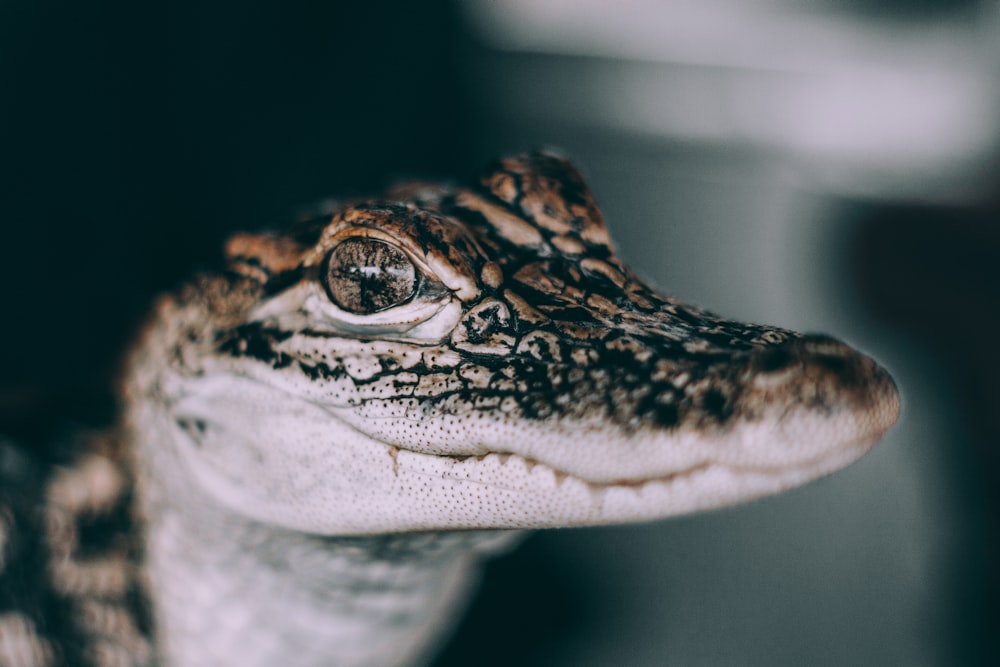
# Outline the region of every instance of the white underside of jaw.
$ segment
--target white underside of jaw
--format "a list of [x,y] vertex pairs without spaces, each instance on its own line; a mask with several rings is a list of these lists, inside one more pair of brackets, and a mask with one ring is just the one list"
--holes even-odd
[[[829,473],[859,458],[878,437],[848,423],[838,425],[825,418],[805,419],[779,430],[772,424],[744,425],[726,434],[664,434],[659,446],[684,451],[670,468],[649,465],[647,474],[629,474],[639,465],[615,466],[615,460],[638,453],[625,442],[602,442],[606,458],[603,474],[594,477],[560,464],[566,453],[549,460],[521,452],[500,452],[472,457],[443,456],[403,449],[377,440],[336,419],[329,409],[253,380],[229,378],[225,381],[195,380],[164,417],[183,461],[200,486],[232,510],[262,521],[317,534],[339,535],[450,529],[505,529],[595,525],[651,520],[724,506],[783,491]],[[526,450],[588,446],[571,433],[554,437],[550,432],[546,442],[532,442]],[[204,431],[196,437],[176,425],[175,418],[205,421]],[[797,436],[814,438],[812,442],[789,440]]]
[[448,528],[536,528],[596,525],[648,521],[727,506],[782,492],[836,471],[855,461],[868,451],[870,443],[863,442],[843,446],[815,460],[770,468],[741,467],[718,461],[707,460],[661,477],[607,481],[590,481],[516,454],[495,454],[458,460],[399,450],[395,455],[398,475],[431,478],[438,485],[452,483],[454,488],[483,487],[482,491],[467,494],[478,500],[493,498],[504,499],[506,512],[493,516],[488,512],[455,513],[437,518]]
[[[829,414],[797,407],[725,428],[649,430],[627,436],[604,423],[582,424],[495,418],[439,424],[436,430],[443,442],[463,445],[453,449],[413,447],[408,440],[383,436],[374,424],[400,418],[400,414],[362,415],[324,404],[320,396],[298,396],[288,380],[275,383],[274,370],[264,366],[249,370],[255,377],[223,371],[195,377],[174,375],[162,378],[172,397],[164,415],[191,474],[220,501],[245,515],[293,528],[321,534],[365,534],[413,530],[546,527],[644,521],[728,505],[779,492],[837,470],[862,456],[895,419],[899,400],[862,412],[847,408]],[[177,419],[206,424],[204,433],[194,436],[175,425]]]

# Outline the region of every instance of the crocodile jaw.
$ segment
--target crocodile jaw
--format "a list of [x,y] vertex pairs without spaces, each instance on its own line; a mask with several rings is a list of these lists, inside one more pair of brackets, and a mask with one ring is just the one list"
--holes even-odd
[[[814,410],[802,408],[730,425],[725,429],[640,432],[631,436],[569,425],[563,430],[540,425],[504,431],[503,424],[483,422],[469,426],[461,437],[493,445],[480,455],[426,453],[382,441],[349,424],[350,411],[321,405],[252,379],[232,376],[182,381],[169,418],[182,459],[202,487],[230,509],[258,520],[316,534],[342,535],[424,530],[503,528],[507,529],[594,525],[651,520],[734,504],[795,487],[844,467],[864,455],[898,417],[899,397],[885,373],[879,369],[858,397],[844,392],[844,406]],[[872,403],[857,410],[859,399]]]

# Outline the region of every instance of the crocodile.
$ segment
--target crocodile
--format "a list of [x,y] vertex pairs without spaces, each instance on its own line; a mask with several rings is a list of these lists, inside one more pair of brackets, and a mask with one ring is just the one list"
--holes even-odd
[[128,359],[122,382],[123,424],[112,432],[91,435],[65,460],[45,466],[8,442],[0,445],[0,664],[21,667],[58,665],[413,665],[429,661],[461,613],[485,558],[513,545],[524,530],[648,521],[735,504],[788,489],[840,469],[865,454],[897,419],[901,401],[891,377],[875,361],[834,338],[727,320],[658,292],[626,267],[617,255],[594,197],[577,168],[553,153],[530,153],[498,160],[468,184],[406,182],[377,197],[332,203],[281,232],[236,234],[226,242],[226,270],[201,275],[157,302]]

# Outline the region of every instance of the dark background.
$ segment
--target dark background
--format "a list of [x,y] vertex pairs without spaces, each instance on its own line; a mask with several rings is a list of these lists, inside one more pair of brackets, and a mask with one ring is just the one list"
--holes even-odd
[[[997,494],[1000,297],[996,171],[980,174],[988,186],[956,197],[872,196],[810,188],[774,195],[806,212],[801,223],[763,242],[788,271],[765,285],[752,277],[757,237],[747,219],[768,219],[772,200],[761,197],[760,165],[771,159],[753,147],[656,136],[594,121],[585,107],[560,106],[560,87],[601,100],[589,74],[609,64],[589,57],[504,52],[485,45],[453,3],[204,3],[50,2],[0,2],[0,299],[0,431],[31,440],[57,437],[71,427],[107,423],[115,413],[113,386],[118,360],[155,293],[216,262],[223,238],[232,231],[280,224],[302,206],[333,195],[373,192],[401,176],[463,177],[496,154],[555,144],[577,159],[590,177],[624,256],[671,292],[749,320],[773,315],[743,297],[779,285],[774,324],[829,330],[868,348],[896,374],[906,402],[903,423],[869,459],[843,474],[789,496],[743,508],[649,526],[546,533],[489,567],[483,590],[438,665],[489,664],[997,664]],[[937,21],[974,13],[980,3],[898,2],[854,2],[845,10],[874,23]],[[727,262],[736,254],[748,262],[746,273]]]
[[155,8],[124,2],[42,2],[3,3],[0,7],[4,173],[2,267],[7,307],[18,316],[3,327],[4,386],[69,390],[101,386],[153,293],[172,286],[197,267],[215,263],[222,239],[234,230],[282,223],[299,207],[336,194],[375,191],[400,174],[453,174],[470,164],[469,136],[475,124],[461,87],[455,12],[443,3],[165,3]]

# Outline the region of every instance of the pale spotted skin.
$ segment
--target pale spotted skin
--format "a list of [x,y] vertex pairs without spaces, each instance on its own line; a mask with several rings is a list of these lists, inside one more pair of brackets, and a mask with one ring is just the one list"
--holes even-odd
[[[77,475],[109,497],[131,497],[129,470],[136,465],[147,561],[138,568],[138,548],[99,561],[112,597],[148,584],[157,647],[150,652],[145,625],[111,609],[91,610],[88,628],[135,652],[134,665],[155,657],[166,664],[408,664],[428,657],[465,596],[476,559],[505,539],[488,532],[452,533],[455,529],[514,529],[648,520],[747,500],[814,479],[859,458],[896,419],[900,403],[891,379],[874,361],[827,337],[729,321],[656,292],[623,265],[613,248],[600,211],[577,170],[559,157],[535,153],[500,161],[470,185],[409,183],[374,199],[345,202],[278,234],[237,235],[227,243],[227,272],[201,277],[161,301],[135,351],[125,383],[127,449],[109,459],[124,481],[114,482],[92,458]],[[35,652],[56,661],[61,654],[40,634],[15,623]],[[70,590],[82,584],[63,583],[66,597],[93,600],[99,592]],[[65,566],[64,581],[79,581],[79,565]],[[90,495],[62,493],[82,508]],[[361,257],[385,270],[352,266]]]

